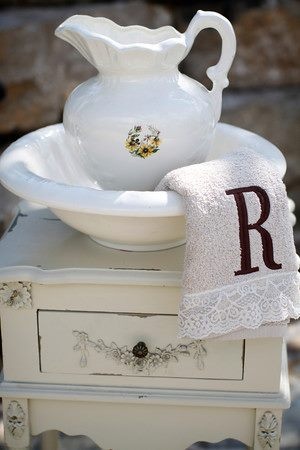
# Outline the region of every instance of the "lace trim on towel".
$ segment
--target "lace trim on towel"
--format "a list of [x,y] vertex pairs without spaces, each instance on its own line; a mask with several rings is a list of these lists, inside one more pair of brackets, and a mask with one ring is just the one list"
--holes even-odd
[[255,329],[263,324],[281,322],[288,318],[298,318],[300,314],[300,298],[299,294],[300,276],[297,272],[271,275],[209,291],[193,294],[184,294],[179,313],[179,338],[187,337],[195,339],[202,339],[214,335],[223,335],[242,328]]

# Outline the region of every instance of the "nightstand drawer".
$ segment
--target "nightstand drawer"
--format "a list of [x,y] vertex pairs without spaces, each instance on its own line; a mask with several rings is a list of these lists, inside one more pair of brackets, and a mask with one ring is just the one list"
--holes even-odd
[[243,341],[206,341],[176,340],[177,330],[177,315],[157,315],[118,313],[51,311],[39,311],[38,316],[40,343],[40,364],[41,372],[45,373],[89,375],[111,375],[134,376],[167,377],[205,379],[222,379],[241,380],[243,376],[243,366],[244,348]]

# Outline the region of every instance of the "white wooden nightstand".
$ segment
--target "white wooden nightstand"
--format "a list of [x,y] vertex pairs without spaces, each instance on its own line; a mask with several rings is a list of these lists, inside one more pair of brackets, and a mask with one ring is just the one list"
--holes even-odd
[[239,440],[254,449],[279,449],[282,410],[290,405],[285,345],[281,337],[234,341],[177,341],[177,313],[180,296],[180,283],[184,248],[156,252],[138,253],[113,250],[99,246],[86,237],[64,225],[46,209],[24,205],[0,244],[0,288],[4,373],[0,389],[3,398],[5,438],[10,449],[26,449],[30,444],[30,436],[49,430],[59,430],[71,435],[87,435],[105,450],[183,450],[198,441],[216,442],[229,437]]

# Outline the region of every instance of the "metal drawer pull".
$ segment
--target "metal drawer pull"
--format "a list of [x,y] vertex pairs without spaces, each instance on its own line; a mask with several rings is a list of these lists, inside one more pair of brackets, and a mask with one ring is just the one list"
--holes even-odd
[[133,347],[132,351],[133,355],[138,358],[145,358],[149,352],[147,347],[145,343],[143,342],[139,342]]
[[193,341],[187,344],[178,344],[175,348],[170,343],[164,348],[155,347],[154,352],[150,352],[144,342],[139,342],[130,350],[127,346],[119,347],[114,341],[108,347],[101,338],[95,341],[91,340],[88,334],[83,331],[73,330],[73,334],[78,341],[73,348],[74,351],[79,351],[81,355],[79,363],[82,368],[87,367],[88,363],[89,349],[91,348],[99,353],[103,352],[106,358],[110,358],[121,364],[130,367],[133,371],[149,373],[162,366],[167,367],[170,361],[174,361],[178,362],[178,357],[182,355],[185,356],[191,356],[191,352],[199,370],[204,369],[204,362],[207,352],[204,341],[198,340]]

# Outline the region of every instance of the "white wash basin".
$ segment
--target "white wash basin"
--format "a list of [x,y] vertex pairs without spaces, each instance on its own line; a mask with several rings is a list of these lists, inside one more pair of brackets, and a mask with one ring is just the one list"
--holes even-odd
[[[184,243],[185,235],[184,205],[180,196],[174,192],[138,191],[117,191],[99,190],[87,177],[72,156],[72,149],[67,147],[63,125],[57,124],[28,134],[15,142],[5,151],[0,160],[0,180],[6,188],[24,199],[47,206],[65,223],[86,234],[99,243],[114,248],[143,251],[169,248]],[[286,162],[281,152],[274,145],[257,135],[239,128],[225,124],[218,123],[212,147],[208,160],[213,159],[240,147],[250,147],[269,158],[277,167],[282,178],[286,169]]]

